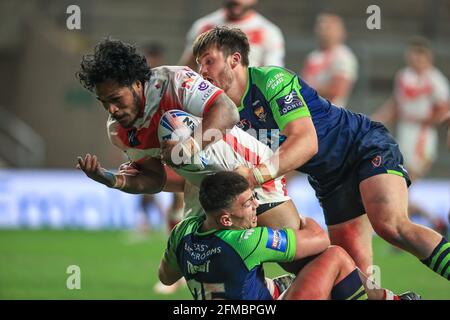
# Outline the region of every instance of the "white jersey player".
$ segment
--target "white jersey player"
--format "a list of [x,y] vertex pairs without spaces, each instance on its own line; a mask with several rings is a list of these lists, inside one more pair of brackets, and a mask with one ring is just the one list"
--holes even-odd
[[448,81],[440,71],[433,67],[420,74],[410,67],[407,67],[399,72],[396,79],[394,93],[394,97],[398,106],[397,138],[400,147],[405,159],[405,164],[408,170],[412,171],[419,175],[423,175],[437,156],[438,138],[437,128],[432,123],[427,121],[433,113],[436,105],[444,103],[447,104],[449,100],[449,94]]
[[320,48],[313,51],[305,58],[302,74],[303,79],[310,85],[317,90],[320,95],[329,100],[334,104],[338,106],[345,107],[353,86],[357,79],[358,73],[358,61],[350,48],[343,43],[346,34],[344,24],[342,20],[339,16],[331,14],[320,14],[317,18],[315,29]]
[[185,64],[194,68],[195,64],[192,54],[192,46],[196,37],[205,32],[215,27],[224,25],[241,29],[247,35],[251,49],[249,56],[250,66],[284,66],[285,47],[284,40],[281,30],[273,23],[251,8],[257,1],[251,0],[234,1],[225,1],[224,9],[223,7],[194,22],[187,35],[186,46],[180,64]]
[[425,39],[418,38],[411,41],[405,55],[406,61],[408,66],[398,72],[396,76],[393,95],[373,117],[376,120],[386,123],[395,121],[397,125],[397,139],[405,161],[405,165],[412,180],[416,179],[426,174],[437,156],[438,138],[436,126],[441,123],[449,109],[449,87],[447,78],[432,64],[432,53]]
[[[308,55],[305,61],[304,68],[302,75],[305,81],[314,88],[318,88],[329,87],[336,78],[340,81],[344,79],[352,84],[357,80],[358,64],[357,59],[351,50],[346,45],[342,44],[330,50],[315,50]],[[332,100],[332,103],[338,106],[345,107],[348,100],[348,92],[334,96]]]
[[[163,66],[151,70],[152,74],[144,89],[145,104],[142,115],[130,129],[123,128],[117,120],[110,116],[108,123],[108,134],[111,141],[114,145],[126,152],[131,161],[138,164],[149,157],[154,158],[160,158],[160,145],[157,133],[158,127],[162,114],[170,110],[183,110],[199,117],[203,115],[216,97],[223,92],[187,67]],[[204,171],[194,172],[179,169],[175,170],[189,182],[185,187],[199,186],[202,178],[206,174],[218,171],[231,170],[240,165],[250,166],[272,155],[271,150],[254,138],[237,128],[233,128],[223,140],[209,145],[203,152],[211,163]],[[286,194],[284,178],[274,180],[261,188],[258,193],[261,204],[277,203],[286,201],[290,199]],[[186,199],[185,212],[191,215],[201,213],[196,191],[184,189],[186,193],[195,199]],[[261,210],[268,208],[261,205]]]

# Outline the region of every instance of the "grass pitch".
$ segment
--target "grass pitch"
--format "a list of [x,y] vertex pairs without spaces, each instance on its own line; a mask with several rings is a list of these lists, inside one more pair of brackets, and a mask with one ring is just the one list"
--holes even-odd
[[[173,295],[156,295],[152,289],[157,280],[157,271],[164,248],[167,235],[162,232],[150,233],[147,238],[137,241],[130,232],[120,231],[95,231],[15,230],[0,230],[0,299],[192,299],[186,287]],[[413,290],[422,295],[424,299],[450,299],[450,285],[448,281],[430,271],[415,258],[405,253],[394,249],[379,238],[374,238],[374,261],[381,269],[381,284],[395,292]],[[78,265],[81,271],[81,289],[67,290],[66,282],[70,274],[66,273],[69,265]],[[284,272],[275,264],[267,264],[266,269],[267,276],[275,276]]]

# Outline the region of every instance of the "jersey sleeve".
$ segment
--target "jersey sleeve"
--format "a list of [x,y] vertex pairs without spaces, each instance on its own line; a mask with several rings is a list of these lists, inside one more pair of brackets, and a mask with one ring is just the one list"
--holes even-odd
[[256,228],[240,231],[233,230],[226,236],[223,239],[230,244],[241,257],[247,268],[250,270],[259,265],[265,262],[288,262],[293,260],[296,252],[296,239],[293,230],[289,229],[275,229],[264,227],[256,227]]
[[180,270],[180,268],[177,261],[177,254],[176,254],[178,246],[182,237],[185,222],[183,221],[179,223],[173,228],[173,229],[170,234],[164,254],[164,259],[167,263],[169,265],[174,269],[176,270]]
[[436,103],[445,102],[449,101],[449,85],[447,79],[441,74],[437,74],[435,78],[434,76],[432,81],[433,89],[433,101]]
[[275,121],[282,132],[288,123],[294,120],[305,117],[311,117],[310,112],[306,103],[301,93],[301,87],[297,75],[281,68],[269,68],[269,70],[263,74],[258,76],[263,78],[261,79],[256,79],[259,83],[259,87],[264,90],[267,101],[269,101],[271,110]]
[[186,111],[196,116],[202,117],[208,110],[208,109],[219,95],[224,92],[223,90],[215,86],[208,81],[204,79],[198,74],[189,68],[187,67],[176,72],[174,81],[175,91],[178,95],[178,98],[185,111]]

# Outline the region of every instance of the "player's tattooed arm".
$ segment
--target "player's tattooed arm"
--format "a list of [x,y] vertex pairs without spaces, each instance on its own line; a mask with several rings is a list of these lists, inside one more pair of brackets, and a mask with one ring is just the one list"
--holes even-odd
[[113,173],[103,168],[95,155],[88,154],[83,158],[78,156],[78,161],[77,168],[81,170],[90,178],[111,188],[116,188],[128,193],[136,194],[147,193],[158,193],[163,189],[166,178],[165,171],[161,162],[159,159],[152,158],[148,158],[138,164],[137,163],[129,162],[121,165],[117,173]]

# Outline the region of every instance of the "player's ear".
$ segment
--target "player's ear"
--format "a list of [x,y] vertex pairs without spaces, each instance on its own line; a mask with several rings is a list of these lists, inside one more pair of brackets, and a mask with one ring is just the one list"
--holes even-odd
[[231,57],[231,67],[234,68],[240,64],[241,62],[241,56],[239,52],[234,52]]
[[222,211],[220,215],[220,216],[219,220],[221,224],[225,227],[231,227],[232,225],[231,217],[226,211]]
[[133,83],[133,87],[136,89],[140,89],[142,85],[142,83],[138,80],[137,80]]

